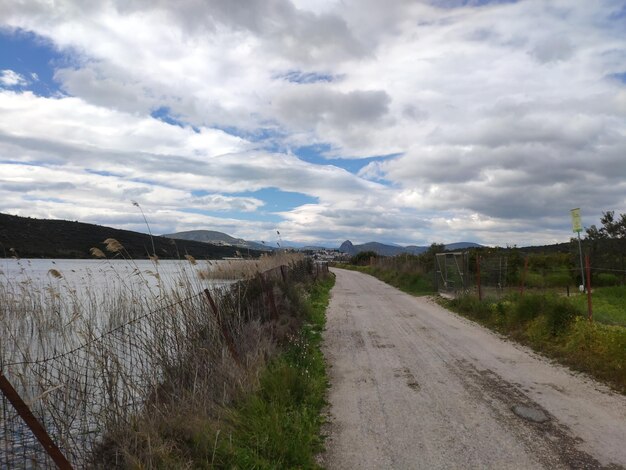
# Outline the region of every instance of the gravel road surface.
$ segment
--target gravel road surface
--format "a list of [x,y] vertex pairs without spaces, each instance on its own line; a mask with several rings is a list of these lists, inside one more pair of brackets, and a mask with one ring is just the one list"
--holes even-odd
[[480,326],[442,308],[429,299],[412,297],[363,273],[336,269],[337,280],[330,301],[324,348],[330,367],[329,418],[327,448],[321,463],[330,469],[396,468],[401,469],[476,468],[513,469],[626,467],[626,397],[612,392],[606,387],[580,374],[576,374]]

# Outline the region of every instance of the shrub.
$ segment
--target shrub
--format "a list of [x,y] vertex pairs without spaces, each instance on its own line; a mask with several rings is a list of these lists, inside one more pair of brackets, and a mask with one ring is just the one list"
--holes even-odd
[[470,295],[465,295],[457,298],[451,301],[452,307],[460,310],[475,318],[486,320],[491,314],[491,303],[479,301],[477,297]]
[[565,330],[579,313],[575,307],[568,301],[562,298],[550,296],[546,296],[546,302],[544,305],[544,314],[546,318],[548,327],[551,334],[555,335]]
[[369,265],[370,261],[370,258],[375,258],[378,256],[376,252],[372,251],[365,251],[357,254],[350,259],[350,264],[360,266]]
[[555,335],[564,330],[579,313],[577,309],[566,299],[552,295],[527,294],[527,295],[519,297],[513,311],[513,320],[520,324],[525,324],[530,322],[539,317],[545,317],[545,325],[551,335]]

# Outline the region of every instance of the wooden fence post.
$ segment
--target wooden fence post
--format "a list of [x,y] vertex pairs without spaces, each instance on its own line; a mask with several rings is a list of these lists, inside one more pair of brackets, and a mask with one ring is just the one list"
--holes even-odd
[[239,366],[243,365],[242,364],[241,359],[235,347],[234,341],[232,336],[228,330],[226,326],[222,320],[220,313],[217,306],[214,301],[208,289],[205,289],[204,292],[213,313],[220,328],[223,337],[226,342],[227,346],[232,357]]
[[57,446],[50,437],[45,429],[39,422],[14,388],[1,371],[0,373],[0,389],[18,414],[44,448],[45,452],[49,455],[57,466],[62,470],[71,470],[72,466]]

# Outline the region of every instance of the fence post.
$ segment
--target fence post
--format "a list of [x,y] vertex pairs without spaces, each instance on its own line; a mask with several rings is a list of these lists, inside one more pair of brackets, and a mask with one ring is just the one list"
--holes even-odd
[[62,470],[71,470],[72,466],[57,446],[50,437],[45,429],[39,422],[11,384],[0,370],[0,389],[4,395],[8,400],[21,418],[41,444],[46,452],[52,459],[57,466]]
[[587,292],[588,314],[588,321],[593,322],[592,304],[591,281],[591,276],[590,259],[589,255],[586,255],[585,258],[586,271],[587,283]]
[[482,297],[481,278],[481,274],[480,265],[481,259],[480,255],[477,255],[476,261],[477,265],[477,279],[478,295],[479,301],[482,301]]
[[259,273],[258,275],[263,293],[266,297],[266,301],[269,305],[270,309],[271,317],[272,320],[278,320],[278,312],[273,293],[273,289],[270,289],[265,281],[262,273]]
[[528,266],[528,258],[527,255],[524,259],[524,266],[522,274],[520,281],[520,295],[523,296],[524,292],[525,284],[525,280],[527,272]]
[[287,278],[286,267],[285,265],[281,265],[280,268],[282,279],[285,284],[287,283]]
[[241,359],[235,347],[234,341],[232,336],[228,330],[223,322],[219,312],[218,308],[213,299],[208,289],[205,289],[204,292],[213,313],[220,328],[223,337],[226,342],[227,346],[232,357],[239,366],[243,365],[242,364]]

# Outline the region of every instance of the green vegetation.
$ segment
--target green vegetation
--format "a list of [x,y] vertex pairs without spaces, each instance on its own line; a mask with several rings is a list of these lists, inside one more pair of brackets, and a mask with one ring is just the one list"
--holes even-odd
[[307,305],[307,321],[299,335],[289,338],[288,347],[261,373],[259,390],[244,398],[226,412],[225,419],[219,423],[211,423],[209,429],[201,431],[190,443],[196,461],[220,468],[317,468],[314,457],[321,449],[320,427],[322,423],[321,410],[325,403],[325,394],[327,383],[324,358],[320,350],[321,335],[325,322],[325,311],[328,303],[330,290],[334,283],[334,277],[330,276],[312,286]]
[[[595,321],[606,324],[613,325],[620,325],[626,327],[626,286],[614,286],[610,287],[592,288],[592,294],[593,316]],[[582,315],[587,315],[587,296],[578,294],[570,298],[571,301]]]
[[[626,392],[626,328],[598,323],[590,323],[581,313],[580,307],[566,298],[551,294],[527,294],[523,296],[513,295],[499,301],[487,299],[480,302],[476,297],[467,296],[453,300],[442,300],[445,306],[483,324],[562,362],[571,367],[588,373],[611,384],[622,392]],[[607,294],[607,298],[615,300],[624,293],[623,289],[620,294],[615,293]]]
[[392,269],[386,269],[374,266],[364,266],[340,265],[341,268],[359,271],[369,274],[405,292],[416,296],[434,294],[432,277],[427,276],[420,272],[402,272]]
[[372,258],[377,258],[378,256],[376,252],[372,251],[363,251],[353,256],[350,260],[350,264],[356,266],[364,266],[369,265]]

